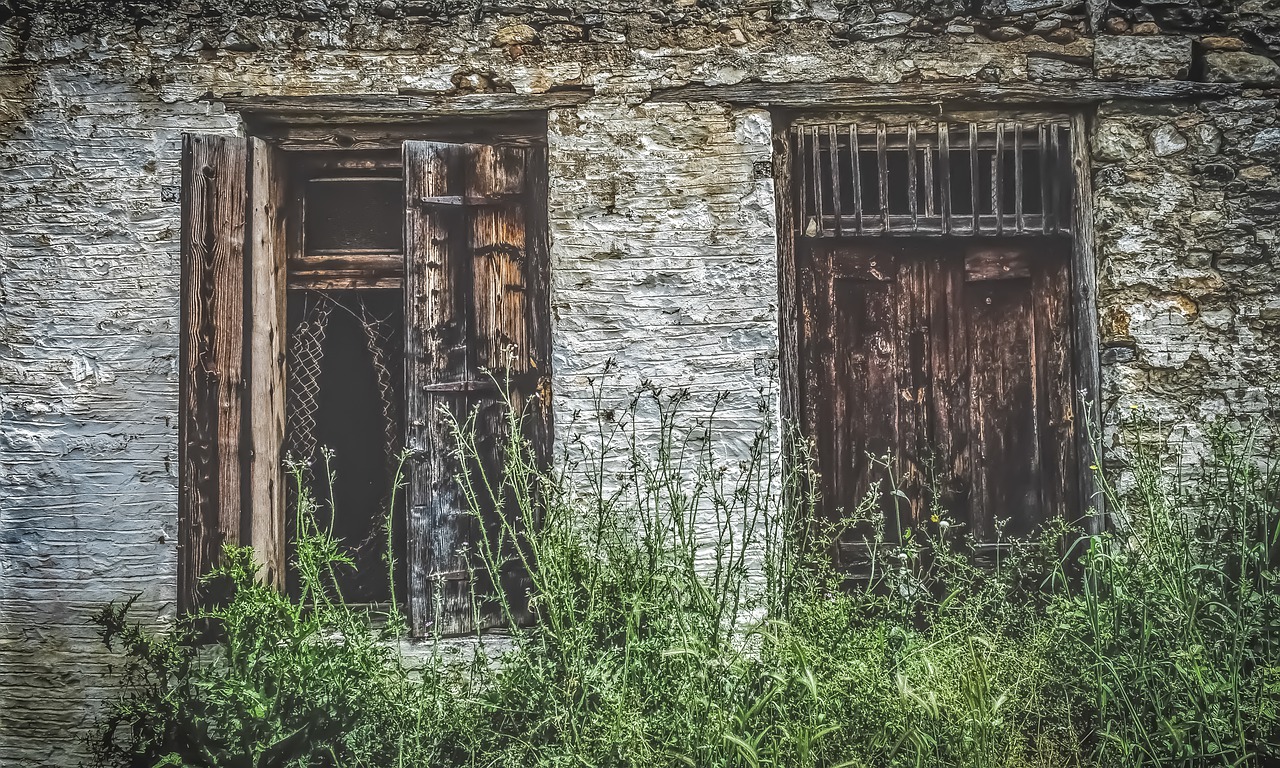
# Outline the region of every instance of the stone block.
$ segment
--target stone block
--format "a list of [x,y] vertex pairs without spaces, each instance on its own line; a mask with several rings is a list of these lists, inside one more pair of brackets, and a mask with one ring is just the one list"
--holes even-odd
[[1220,51],[1205,54],[1206,79],[1212,82],[1226,82],[1265,85],[1280,83],[1280,64],[1264,56],[1241,51]]
[[1029,56],[1027,61],[1028,77],[1034,81],[1039,80],[1062,81],[1076,81],[1090,78],[1093,73],[1090,67],[1075,61],[1066,60],[1055,57],[1049,57]]
[[1109,80],[1130,79],[1185,79],[1190,69],[1192,54],[1192,43],[1189,38],[1166,36],[1099,36],[1094,43],[1094,67],[1098,77]]

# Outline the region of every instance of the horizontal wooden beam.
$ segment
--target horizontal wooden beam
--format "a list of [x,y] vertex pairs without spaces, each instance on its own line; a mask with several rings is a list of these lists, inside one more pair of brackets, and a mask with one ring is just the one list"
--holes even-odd
[[498,93],[478,93],[455,95],[428,94],[317,96],[208,96],[209,100],[222,102],[228,111],[239,112],[248,119],[266,122],[287,121],[295,124],[310,119],[326,122],[344,119],[353,121],[390,118],[411,119],[436,116],[473,116],[545,111],[554,108],[578,105],[592,97],[592,89],[577,88],[534,94]]
[[743,83],[732,85],[690,85],[654,91],[649,100],[656,102],[680,102],[711,101],[795,109],[917,104],[994,104],[1003,105],[1052,104],[1059,105],[1086,104],[1114,100],[1166,101],[1222,98],[1240,92],[1240,85],[1181,81],[1137,82],[1112,82],[1092,81],[1068,83],[979,83],[945,82],[883,84],[838,82],[818,83]]

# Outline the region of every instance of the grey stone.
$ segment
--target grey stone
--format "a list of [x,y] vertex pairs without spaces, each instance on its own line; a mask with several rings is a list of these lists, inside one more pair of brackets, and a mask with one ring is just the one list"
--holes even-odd
[[882,22],[878,21],[870,24],[860,25],[851,29],[850,36],[857,39],[872,41],[902,36],[908,32],[909,28],[906,23],[890,22]]
[[1056,19],[1042,19],[1034,24],[1031,29],[1031,33],[1042,35],[1055,31],[1061,27],[1061,22]]
[[601,28],[596,28],[589,31],[589,38],[592,42],[601,43],[622,43],[626,41],[625,33]]
[[1257,154],[1267,153],[1267,154],[1280,152],[1280,128],[1268,128],[1258,132],[1254,138],[1249,148],[1250,153]]
[[532,27],[525,24],[514,24],[500,28],[493,37],[491,44],[496,47],[503,47],[511,45],[524,45],[535,41],[539,33]]
[[549,43],[565,43],[576,42],[582,39],[583,35],[583,29],[575,25],[566,23],[560,23],[558,24],[552,24],[541,29],[539,34],[542,40]]
[[972,24],[951,23],[945,26],[945,32],[957,35],[967,35],[974,34],[976,30]]
[[1189,72],[1192,55],[1192,43],[1189,38],[1165,36],[1138,37],[1134,36],[1099,36],[1094,42],[1094,68],[1099,78],[1106,79],[1184,79]]
[[314,21],[322,19],[328,14],[330,9],[324,0],[304,0],[298,7],[298,16],[305,20]]
[[988,37],[993,40],[1000,41],[1009,41],[1021,38],[1025,36],[1025,32],[1020,28],[1012,26],[1002,26],[994,29],[988,33]]
[[1028,76],[1033,80],[1077,81],[1089,78],[1093,75],[1092,68],[1079,63],[1054,57],[1029,56],[1027,62]]
[[1062,0],[1005,0],[1005,6],[1009,14],[1016,14],[1041,11],[1060,7],[1065,4]]
[[1208,123],[1200,123],[1195,128],[1195,134],[1198,141],[1206,154],[1216,154],[1221,151],[1222,139],[1222,132],[1215,126]]
[[1205,54],[1206,79],[1212,82],[1228,82],[1266,85],[1280,83],[1280,64],[1264,56],[1241,51],[1218,51]]
[[1151,131],[1148,138],[1152,151],[1157,157],[1165,157],[1177,154],[1185,150],[1189,144],[1187,138],[1173,126],[1169,124],[1163,124]]

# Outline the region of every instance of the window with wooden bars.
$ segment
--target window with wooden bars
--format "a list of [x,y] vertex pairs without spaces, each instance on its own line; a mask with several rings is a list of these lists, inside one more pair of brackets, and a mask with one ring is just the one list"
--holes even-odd
[[[251,544],[268,581],[289,589],[294,514],[285,461],[316,490],[322,511],[357,563],[337,576],[349,601],[378,604],[389,600],[395,582],[415,635],[460,633],[500,623],[496,605],[473,606],[464,549],[515,512],[494,508],[472,516],[457,480],[461,467],[449,422],[476,419],[480,463],[492,479],[500,478],[508,397],[539,460],[548,461],[551,435],[544,131],[523,129],[485,144],[450,139],[486,135],[484,130],[437,128],[370,131],[358,148],[293,141],[288,134],[246,138],[188,134],[183,145],[182,345],[180,437],[180,603],[189,610],[205,599],[199,579],[218,562],[223,543]],[[514,559],[501,573],[479,573],[482,594],[502,588],[519,608],[527,593],[527,578]],[[408,448],[404,490],[395,509],[387,510],[398,457]],[[389,512],[397,573],[388,572],[384,524]]]
[[[979,118],[798,118],[782,131],[786,168],[779,194],[786,235],[782,240],[794,267],[793,415],[815,446],[823,513],[834,518],[853,508],[878,482],[889,535],[931,524],[938,509],[981,545],[995,545],[1003,535],[1030,535],[1050,517],[1081,515],[1080,429],[1075,394],[1090,387],[1081,371],[1081,279],[1076,236],[1079,196],[1072,159],[1076,140],[1071,119],[1052,115],[1018,118],[986,115]],[[865,531],[850,531],[840,550],[846,563],[857,563]],[[891,493],[889,471],[900,493]]]
[[1063,119],[1036,120],[863,122],[800,124],[792,128],[798,224],[804,236],[907,235],[1056,235],[1070,232],[1072,192],[1067,120]]

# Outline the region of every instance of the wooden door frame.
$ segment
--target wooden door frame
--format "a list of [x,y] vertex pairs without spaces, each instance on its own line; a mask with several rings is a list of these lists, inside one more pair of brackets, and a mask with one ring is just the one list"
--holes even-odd
[[[1097,262],[1094,244],[1090,151],[1088,141],[1091,111],[1055,109],[1053,113],[1070,120],[1070,160],[1075,201],[1071,212],[1071,272],[1070,303],[1072,316],[1073,360],[1076,426],[1077,478],[1082,508],[1077,513],[1090,533],[1102,532],[1107,522],[1105,503],[1093,466],[1100,466],[1102,451],[1100,408],[1101,385],[1097,290]],[[813,118],[815,113],[773,110],[773,171],[775,194],[779,307],[779,361],[781,414],[783,426],[784,455],[788,461],[799,455],[795,441],[804,439],[800,402],[802,363],[800,358],[803,321],[801,316],[798,253],[794,227],[794,196],[793,161],[789,131],[797,118]],[[894,104],[891,110],[866,111],[824,112],[822,116],[837,116],[842,120],[885,120],[887,116],[944,117],[960,122],[975,118],[975,111],[940,112],[937,104],[908,105]],[[1016,119],[1027,116],[1027,111],[994,111],[986,104],[979,114],[984,118]],[[1036,117],[1046,113],[1037,109]]]

